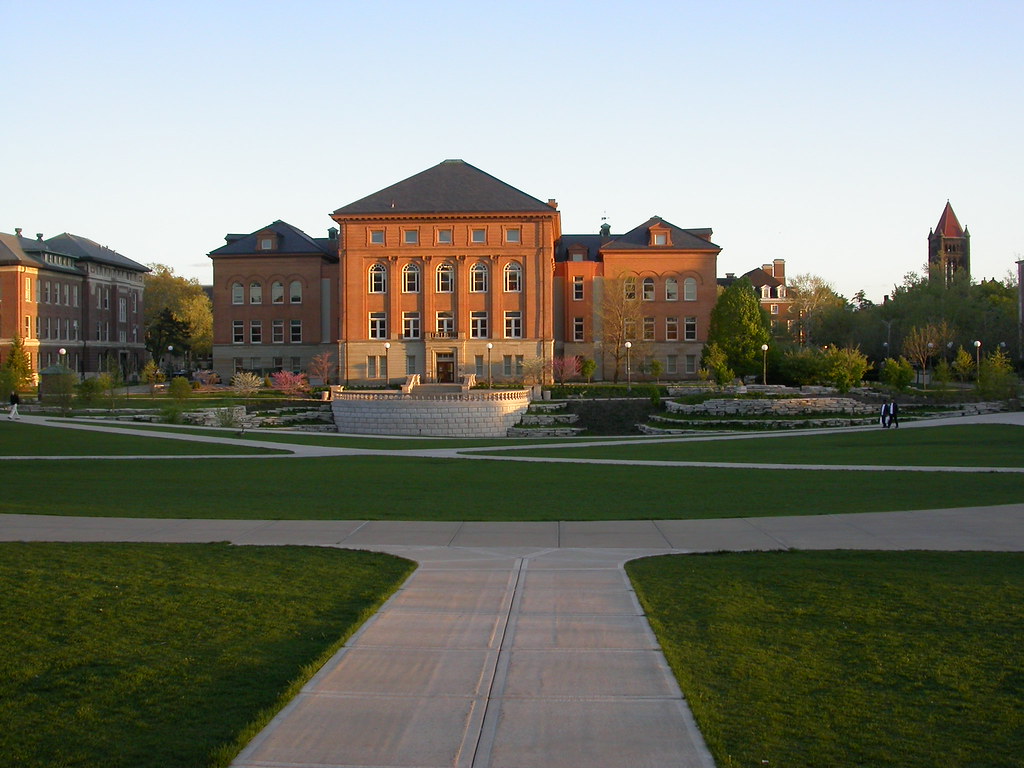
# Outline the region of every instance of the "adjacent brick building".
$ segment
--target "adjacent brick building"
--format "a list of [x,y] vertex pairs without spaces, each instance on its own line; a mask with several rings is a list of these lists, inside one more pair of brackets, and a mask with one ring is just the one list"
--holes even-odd
[[563,235],[556,201],[537,199],[460,160],[449,160],[334,211],[328,238],[313,238],[281,221],[248,235],[228,235],[226,244],[210,253],[214,268],[214,368],[224,377],[237,370],[306,370],[313,355],[331,352],[338,379],[351,384],[385,384],[418,373],[424,381],[453,382],[470,373],[500,381],[522,379],[530,370],[561,356],[585,356],[599,362],[597,377],[611,377],[608,329],[602,326],[605,283],[614,279],[617,290],[633,290],[639,318],[623,337],[635,339],[637,361],[659,359],[667,378],[695,376],[714,298],[718,247],[710,241],[711,229],[685,230],[656,217],[622,235]]
[[[116,361],[125,377],[137,373],[145,361],[143,318],[143,276],[149,268],[87,238],[66,233],[46,239],[40,234],[34,239],[24,238],[18,228],[13,235],[0,233],[0,355],[6,356],[15,336],[21,337],[35,373],[59,361],[85,377],[107,370],[110,359]],[[61,359],[59,349],[65,349],[65,358]]]

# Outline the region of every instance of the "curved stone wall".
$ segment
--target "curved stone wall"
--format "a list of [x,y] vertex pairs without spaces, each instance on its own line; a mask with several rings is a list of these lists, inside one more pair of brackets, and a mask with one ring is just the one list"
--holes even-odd
[[529,406],[529,391],[486,392],[480,391],[424,396],[387,392],[340,392],[332,401],[334,420],[339,433],[449,437],[504,437]]

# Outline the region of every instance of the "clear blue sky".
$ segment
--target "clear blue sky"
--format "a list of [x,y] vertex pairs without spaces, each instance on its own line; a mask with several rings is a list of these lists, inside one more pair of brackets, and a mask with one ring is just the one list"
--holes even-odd
[[1,0],[0,232],[80,233],[143,263],[166,262],[180,274],[210,282],[208,252],[222,244],[225,232],[251,232],[279,218],[319,237],[331,226],[330,211],[447,159],[459,157],[538,198],[559,200],[564,232],[596,232],[606,214],[614,232],[626,231],[656,214],[682,227],[712,227],[722,251],[718,273],[741,272],[782,257],[790,274],[818,273],[848,297],[861,288],[875,301],[926,261],[926,238],[948,198],[972,237],[973,277],[1004,277],[1024,255],[1021,229],[1024,129],[1020,45],[1024,35],[1023,2],[606,2],[318,2]]

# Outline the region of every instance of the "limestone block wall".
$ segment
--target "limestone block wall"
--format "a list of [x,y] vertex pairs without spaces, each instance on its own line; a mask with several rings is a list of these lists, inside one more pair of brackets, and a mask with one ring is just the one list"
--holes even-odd
[[865,415],[874,414],[877,410],[876,406],[864,404],[850,398],[836,397],[815,397],[811,398],[763,399],[742,400],[728,399],[712,399],[698,405],[682,404],[670,401],[666,402],[666,410],[673,413],[711,415],[719,416],[764,414],[779,415],[794,415],[817,412],[836,413],[847,413],[853,415]]
[[429,398],[397,394],[343,392],[332,401],[332,409],[338,432],[358,434],[451,437],[505,437],[510,427],[517,423],[529,404],[528,392],[491,393],[439,396]]

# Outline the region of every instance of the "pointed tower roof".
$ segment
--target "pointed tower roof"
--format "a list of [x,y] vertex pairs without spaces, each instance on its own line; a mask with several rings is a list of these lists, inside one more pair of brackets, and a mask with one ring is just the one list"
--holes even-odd
[[536,211],[552,213],[553,207],[507,184],[461,160],[446,160],[433,167],[334,211],[335,215],[414,213],[486,212],[499,211],[529,212]]
[[948,200],[935,229],[935,234],[945,237],[954,238],[964,237],[964,231],[959,222]]

